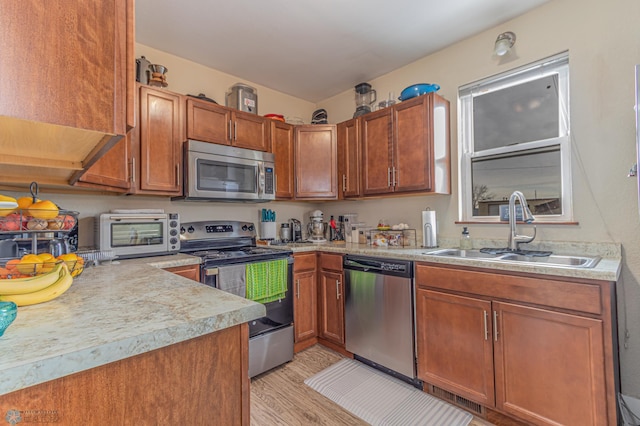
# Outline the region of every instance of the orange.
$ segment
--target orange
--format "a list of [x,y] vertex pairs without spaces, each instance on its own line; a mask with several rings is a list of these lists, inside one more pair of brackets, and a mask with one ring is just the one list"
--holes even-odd
[[58,215],[59,211],[58,207],[52,202],[48,200],[43,200],[32,204],[28,209],[28,214],[35,218],[42,219],[53,219]]
[[[17,199],[18,207],[20,209],[25,210],[33,204],[33,197],[29,196],[24,196]],[[41,201],[38,199],[36,199],[36,202]]]
[[17,270],[16,269],[17,264],[21,261],[18,259],[12,259],[8,261],[7,261],[4,267],[12,273],[13,273]]
[[6,279],[10,275],[10,271],[8,269],[0,267],[0,279]]
[[16,267],[20,273],[28,275],[32,275],[40,272],[43,267],[44,261],[36,255],[31,254],[27,254],[21,258]]
[[66,253],[68,254],[63,254],[57,257],[58,260],[61,260],[65,262],[69,270],[72,271],[75,267],[79,259],[77,255],[73,253]]

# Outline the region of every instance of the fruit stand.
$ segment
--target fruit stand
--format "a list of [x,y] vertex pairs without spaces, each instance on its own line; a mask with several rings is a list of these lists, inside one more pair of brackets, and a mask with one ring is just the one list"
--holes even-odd
[[51,300],[60,295],[70,287],[74,277],[78,276],[84,268],[84,259],[73,253],[69,253],[65,250],[55,253],[44,251],[38,253],[38,237],[51,238],[52,242],[60,243],[57,239],[51,237],[52,233],[69,233],[77,224],[78,212],[63,210],[50,200],[38,200],[37,195],[37,185],[33,182],[31,188],[31,196],[16,198],[0,195],[0,237],[6,235],[16,236],[27,235],[31,240],[31,252],[20,256],[17,250],[17,244],[14,245],[15,251],[12,257],[0,259],[0,301],[15,302],[19,307]]

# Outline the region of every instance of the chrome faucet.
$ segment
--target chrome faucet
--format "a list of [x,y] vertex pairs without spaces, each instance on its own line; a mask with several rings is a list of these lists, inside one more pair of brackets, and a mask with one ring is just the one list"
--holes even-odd
[[534,240],[536,235],[536,228],[534,225],[534,232],[533,236],[517,235],[516,226],[517,221],[516,218],[516,208],[515,203],[517,199],[522,207],[522,218],[523,222],[528,223],[534,222],[535,218],[528,207],[526,199],[521,191],[514,191],[511,195],[509,201],[509,220],[510,232],[508,242],[508,248],[511,250],[519,250],[519,243],[528,243]]

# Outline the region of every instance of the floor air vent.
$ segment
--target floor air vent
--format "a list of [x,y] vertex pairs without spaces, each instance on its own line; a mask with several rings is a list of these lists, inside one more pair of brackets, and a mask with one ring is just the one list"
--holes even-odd
[[447,401],[451,403],[459,406],[469,411],[477,414],[483,417],[485,416],[485,410],[483,406],[479,404],[460,396],[438,387],[433,385],[428,386],[429,393],[439,398]]

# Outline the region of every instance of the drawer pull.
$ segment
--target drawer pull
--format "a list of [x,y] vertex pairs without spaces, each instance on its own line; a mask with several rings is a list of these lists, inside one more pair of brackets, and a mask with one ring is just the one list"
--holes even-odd
[[484,322],[484,337],[485,341],[488,340],[488,314],[486,310],[484,312],[483,310]]

